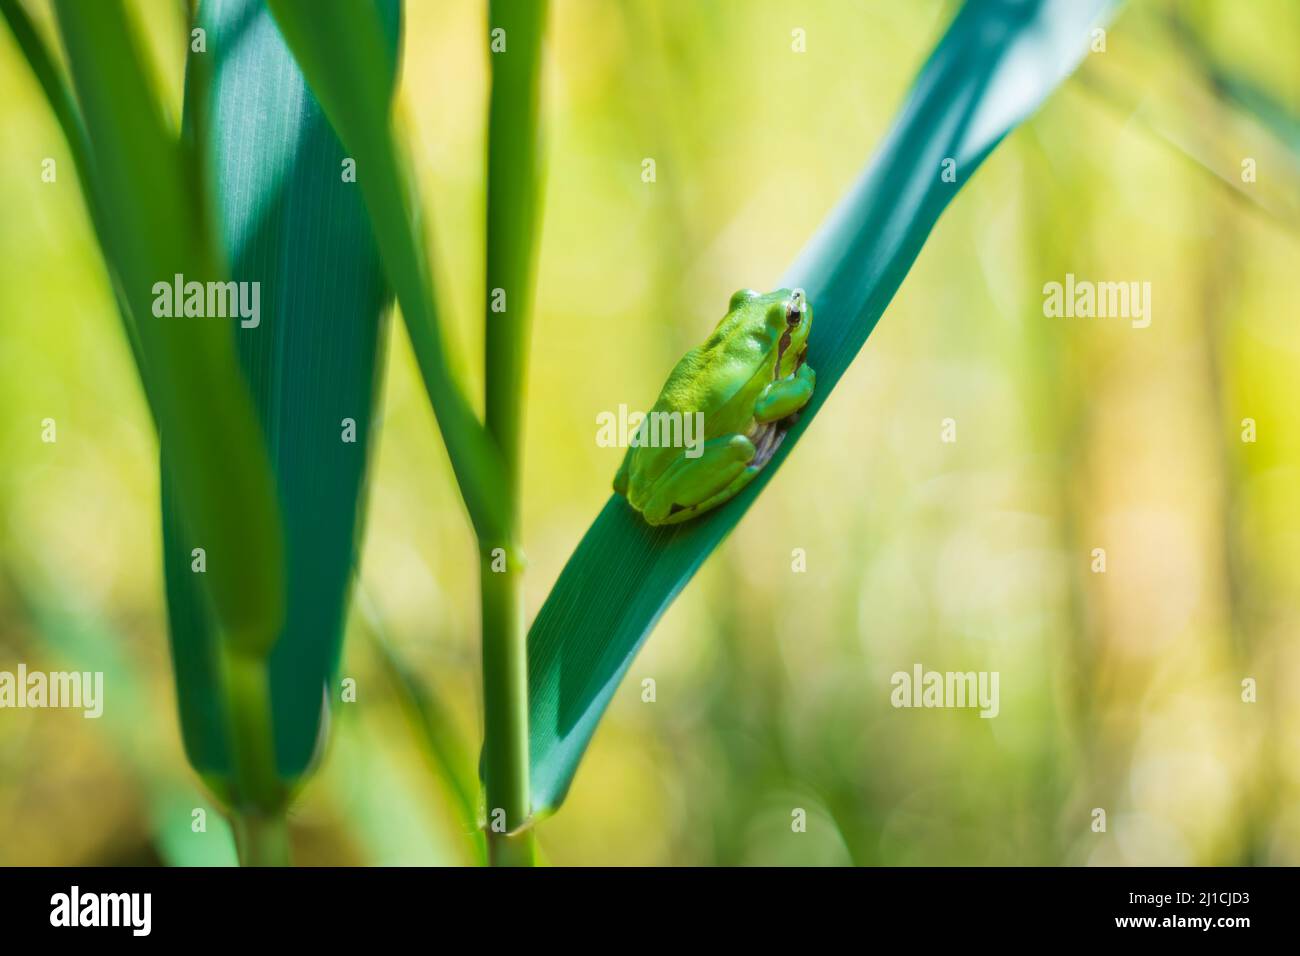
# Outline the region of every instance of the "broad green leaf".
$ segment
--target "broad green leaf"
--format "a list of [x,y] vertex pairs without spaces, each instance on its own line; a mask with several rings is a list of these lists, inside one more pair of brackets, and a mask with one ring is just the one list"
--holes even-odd
[[[207,54],[192,54],[190,68],[208,84],[207,91],[192,91],[187,110],[205,93],[197,133],[212,179],[220,240],[234,280],[260,283],[261,321],[256,328],[225,327],[248,383],[275,478],[284,532],[285,617],[270,656],[271,701],[277,766],[281,776],[294,780],[306,770],[317,748],[323,711],[338,668],[346,608],[358,548],[375,403],[384,356],[387,293],[358,185],[345,177],[344,153],[261,0],[209,0],[202,5],[200,25],[207,30]],[[189,759],[200,772],[217,781],[232,771],[227,725],[223,715],[217,642],[189,556],[200,540],[177,518],[175,487],[164,477],[164,549],[171,632],[184,741]],[[384,42],[391,55],[397,46],[399,10],[396,0],[382,0]],[[197,70],[196,57],[212,57],[205,70]]]
[[154,316],[155,284],[171,282],[176,275],[203,282],[223,279],[225,270],[210,241],[210,231],[192,155],[166,127],[158,98],[145,75],[141,53],[119,0],[90,3],[57,0],[56,8],[88,144],[93,213],[138,339],[142,381],[161,437],[164,470],[185,492],[185,519],[195,539],[203,542],[208,564],[206,583],[224,639],[243,652],[264,652],[273,640],[283,611],[279,521],[270,474],[247,389],[242,384],[227,320]]
[[[701,518],[672,528],[651,528],[617,495],[611,497],[573,554],[534,623],[529,636],[531,786],[534,813],[546,814],[560,805],[599,720],[625,672],[659,617],[752,503],[801,438],[878,321],[947,204],[1004,135],[1025,119],[1077,64],[1087,50],[1091,31],[1113,12],[1114,0],[970,0],[959,12],[920,73],[896,121],[866,171],[815,236],[780,285],[805,288],[817,316],[807,359],[818,375],[816,392],[773,459],[739,497]],[[955,160],[955,183],[940,178],[945,159]]]
[[0,14],[7,23],[35,76],[60,126],[68,145],[92,227],[106,257],[105,263],[118,307],[119,316],[138,368],[143,369],[144,362],[129,307],[122,294],[116,269],[108,258],[108,230],[94,192],[89,159],[90,149],[75,99],[49,48],[41,37],[19,0],[0,0]]
[[506,542],[508,525],[506,480],[500,453],[474,412],[465,388],[455,375],[447,351],[434,298],[425,237],[408,168],[393,139],[390,117],[396,68],[396,54],[382,42],[382,24],[373,0],[333,0],[327,17],[313,0],[269,0],[269,5],[292,52],[349,155],[357,160],[358,176],[388,279],[395,292],[464,502],[481,542]]

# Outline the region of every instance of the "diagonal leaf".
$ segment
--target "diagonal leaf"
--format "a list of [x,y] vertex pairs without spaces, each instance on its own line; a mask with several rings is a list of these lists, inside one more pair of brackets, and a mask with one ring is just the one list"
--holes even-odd
[[268,0],[280,29],[344,146],[357,161],[358,175],[389,282],[395,291],[428,394],[466,506],[480,541],[504,542],[508,539],[507,486],[501,455],[468,401],[466,389],[453,373],[434,298],[425,239],[407,166],[392,137],[390,116],[397,56],[382,43],[382,29],[373,0],[334,0],[327,16],[310,0]]
[[[19,0],[0,0],[0,15],[7,23],[35,76],[59,124],[69,148],[91,224],[97,239],[108,255],[108,230],[94,192],[89,159],[90,149],[75,99],[55,61],[53,54],[42,38]],[[110,279],[123,328],[138,368],[143,368],[144,361],[130,312],[120,287],[116,268],[106,259]]]
[[[120,0],[89,4],[57,0],[58,23],[67,51],[89,151],[92,214],[135,330],[142,381],[161,436],[165,471],[186,491],[185,517],[196,538],[204,542],[210,567],[206,582],[218,620],[231,645],[254,653],[269,646],[282,612],[279,518],[251,403],[241,383],[229,330],[220,322],[153,315],[154,285],[179,274],[205,281],[219,279],[225,271],[211,244],[191,154],[166,128],[158,99],[141,65],[143,61]],[[83,149],[65,115],[67,106],[56,106],[75,153]]]
[[[817,372],[817,391],[775,456],[741,495],[716,511],[677,527],[652,529],[618,496],[612,496],[573,554],[534,623],[529,636],[531,786],[535,814],[552,812],[562,801],[599,720],[625,672],[656,621],[726,534],[734,527],[798,441],[874,327],[947,204],[1004,135],[1025,119],[1077,64],[1086,51],[1091,31],[1114,11],[1115,0],[970,0],[959,12],[920,73],[899,116],[870,165],[789,272],[783,285],[804,287],[817,314],[807,361]],[[956,182],[942,181],[942,164],[947,157],[956,161]]]
[[[188,100],[187,112],[204,102],[198,134],[213,179],[220,239],[234,280],[260,283],[261,321],[256,328],[229,327],[254,403],[275,477],[284,532],[285,619],[270,656],[271,709],[278,771],[288,779],[303,774],[317,748],[324,699],[338,667],[346,607],[359,538],[374,407],[384,351],[386,290],[358,186],[343,177],[344,153],[261,0],[208,0],[200,10],[209,52],[192,55],[191,72],[209,87]],[[188,557],[198,541],[178,519],[172,487],[165,477],[164,547],[171,632],[184,739],[191,762],[210,779],[231,773],[229,728],[223,717],[216,641]],[[399,29],[398,0],[381,0],[386,45],[394,53]],[[201,71],[195,58],[212,58]]]
[[[1122,116],[1124,122],[1138,124],[1202,172],[1209,175],[1236,200],[1247,203],[1291,231],[1300,225],[1300,119],[1267,88],[1256,83],[1240,66],[1217,59],[1201,33],[1180,14],[1157,15],[1194,69],[1179,61],[1178,83],[1161,82],[1151,74],[1152,50],[1147,46],[1128,57],[1116,51],[1081,79],[1081,85]],[[1242,173],[1246,156],[1269,174],[1248,178]]]
[[1270,91],[1257,83],[1242,70],[1220,61],[1214,54],[1204,38],[1181,16],[1170,14],[1166,18],[1167,27],[1204,72],[1217,93],[1240,109],[1253,116],[1281,142],[1294,158],[1300,157],[1300,119]]

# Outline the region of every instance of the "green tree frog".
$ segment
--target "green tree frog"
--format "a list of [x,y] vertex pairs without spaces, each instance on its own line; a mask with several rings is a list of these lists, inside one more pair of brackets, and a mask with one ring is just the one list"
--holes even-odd
[[628,450],[614,480],[614,487],[651,526],[681,523],[722,504],[738,494],[769,461],[815,388],[815,372],[805,361],[813,310],[802,290],[782,289],[766,294],[743,288],[732,296],[726,313],[707,340],[686,354],[673,369],[645,423],[666,412],[702,421],[703,435],[688,448],[679,443],[647,444],[644,424]]

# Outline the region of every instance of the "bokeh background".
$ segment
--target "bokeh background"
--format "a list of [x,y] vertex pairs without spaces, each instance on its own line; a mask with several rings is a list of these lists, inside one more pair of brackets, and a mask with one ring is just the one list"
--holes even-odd
[[[998,149],[946,212],[874,335],[790,460],[656,629],[615,698],[565,806],[538,831],[552,864],[1298,864],[1300,860],[1300,341],[1296,277],[1300,253],[1300,6],[1286,0],[1131,3],[1072,79]],[[606,497],[622,452],[595,444],[598,412],[648,406],[675,358],[706,335],[736,287],[770,288],[869,158],[956,6],[942,1],[554,0],[545,77],[548,170],[528,408],[525,514],[530,616]],[[106,714],[97,722],[72,711],[0,710],[0,864],[229,863],[229,834],[181,755],[162,604],[156,443],[63,140],[9,34],[1,33],[0,62],[0,668],[105,670]],[[471,781],[479,737],[476,549],[401,324],[393,324],[364,550],[342,673],[358,680],[358,701],[335,710],[331,743],[290,817],[298,863],[469,863],[476,857],[446,764]],[[482,2],[408,3],[400,108],[428,210],[439,290],[480,393],[485,63]],[[918,662],[931,669],[999,671],[1002,713],[893,709],[889,676]],[[1153,324],[1043,317],[1042,286],[1065,277],[1152,283]],[[185,41],[181,3],[141,0],[135,6],[162,86],[178,116]],[[433,759],[392,659],[416,679],[446,752]],[[192,808],[209,809],[208,834],[191,833]],[[58,185],[40,182],[43,157],[59,161]],[[791,832],[791,808],[807,809],[807,833]],[[807,573],[791,573],[791,549],[806,550]],[[58,443],[41,443],[44,418],[57,420]],[[1242,159],[1256,159],[1257,182],[1241,182]],[[959,440],[940,442],[940,421],[951,417]],[[641,182],[643,158],[656,159],[657,182]],[[1258,702],[1242,702],[1242,679],[1257,681]],[[656,679],[657,701],[641,702],[643,678]],[[792,29],[806,30],[807,52],[791,51]],[[1257,442],[1241,441],[1243,418],[1256,421]],[[1106,549],[1107,572],[1091,572],[1096,547]],[[1106,833],[1091,829],[1096,807],[1107,810]]]

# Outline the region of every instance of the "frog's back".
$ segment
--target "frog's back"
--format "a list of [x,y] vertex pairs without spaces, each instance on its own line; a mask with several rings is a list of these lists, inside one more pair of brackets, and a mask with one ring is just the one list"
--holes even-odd
[[783,300],[785,293],[780,291],[749,300],[743,307],[729,310],[702,345],[688,351],[677,364],[654,405],[654,410],[691,412],[714,410],[706,423],[706,434],[711,437],[740,430],[741,423],[728,413],[736,398],[743,392],[761,390],[766,369],[758,367],[773,343],[763,317],[770,305]]
[[[772,344],[763,316],[772,304],[784,301],[789,290],[779,290],[769,294],[753,297],[730,309],[703,344],[687,352],[677,363],[651,409],[650,414],[669,412],[687,415],[704,410],[704,440],[747,431],[753,421],[753,403],[771,375],[771,369],[759,366]],[[622,479],[634,471],[642,478],[655,479],[686,451],[684,447],[660,445],[630,448],[618,475]]]

